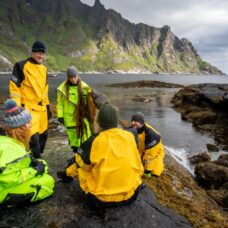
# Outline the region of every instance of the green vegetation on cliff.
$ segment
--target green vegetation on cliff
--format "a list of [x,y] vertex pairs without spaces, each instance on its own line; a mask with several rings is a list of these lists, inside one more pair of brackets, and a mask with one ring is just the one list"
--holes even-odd
[[[77,66],[80,71],[100,71],[104,72],[111,71],[131,71],[165,73],[165,72],[176,73],[200,73],[221,74],[222,72],[202,60],[197,53],[190,42],[186,39],[178,39],[171,31],[169,26],[165,26],[159,29],[143,24],[133,24],[122,18],[120,14],[112,10],[106,10],[99,0],[96,0],[93,7],[81,3],[80,0],[61,0],[57,1],[49,0],[17,0],[13,1],[1,0],[0,5],[0,70],[11,70],[14,63],[28,56],[32,43],[36,40],[40,40],[44,42],[48,48],[46,63],[49,69],[55,71],[61,71],[66,69],[68,65],[72,64]],[[8,59],[4,62],[2,59]]]

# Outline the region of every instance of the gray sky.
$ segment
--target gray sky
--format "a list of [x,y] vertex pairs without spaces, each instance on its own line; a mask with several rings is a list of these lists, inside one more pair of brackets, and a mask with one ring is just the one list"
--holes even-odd
[[[111,8],[122,14],[120,15],[125,18],[134,23],[144,23],[156,27],[161,27],[164,25],[170,25],[172,31],[177,37],[189,39],[200,55],[203,59],[216,66],[228,75],[228,0],[149,0],[100,0],[107,10]],[[94,5],[94,0],[81,0],[81,2],[91,5]]]

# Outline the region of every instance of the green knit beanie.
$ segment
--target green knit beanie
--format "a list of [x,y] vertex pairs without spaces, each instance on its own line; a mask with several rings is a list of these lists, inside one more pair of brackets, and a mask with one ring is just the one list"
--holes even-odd
[[118,125],[118,112],[116,108],[110,104],[106,104],[102,106],[98,115],[98,121],[101,128],[104,129],[116,128]]

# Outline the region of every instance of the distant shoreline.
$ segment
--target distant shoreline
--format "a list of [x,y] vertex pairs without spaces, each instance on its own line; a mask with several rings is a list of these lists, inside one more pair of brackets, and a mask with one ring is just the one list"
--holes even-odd
[[[211,74],[195,73],[194,73],[174,72],[164,72],[160,73],[146,72],[130,71],[126,72],[113,72],[107,71],[109,72],[103,72],[93,71],[91,72],[78,72],[83,75],[84,74],[101,74],[114,75],[121,74],[125,75],[130,74],[134,74],[151,75],[185,75],[193,75],[210,76],[208,75],[215,76],[219,76],[215,74]],[[66,72],[48,72],[48,76],[53,77],[57,76],[59,74],[66,74]],[[9,75],[13,73],[11,71],[7,71],[5,72],[1,71],[0,74],[1,75]],[[226,74],[222,74],[226,76],[228,75]]]

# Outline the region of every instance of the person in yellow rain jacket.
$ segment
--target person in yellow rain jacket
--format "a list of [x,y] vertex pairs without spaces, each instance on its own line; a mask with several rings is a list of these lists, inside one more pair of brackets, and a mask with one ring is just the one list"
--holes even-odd
[[75,66],[70,66],[67,70],[67,79],[63,82],[61,84],[57,89],[57,116],[60,123],[64,124],[68,136],[70,147],[72,148],[73,152],[77,152],[78,148],[81,144],[83,142],[89,138],[93,132],[94,126],[95,110],[95,106],[93,102],[92,93],[92,89],[84,82],[80,79],[79,74]]
[[66,169],[66,176],[70,177],[78,177],[79,179],[80,186],[85,193],[88,200],[89,205],[96,208],[123,205],[127,205],[134,201],[137,197],[142,181],[141,177],[143,173],[143,168],[139,154],[138,154],[136,142],[133,134],[128,131],[118,128],[118,113],[115,107],[109,104],[106,104],[102,106],[98,115],[98,123],[101,129],[100,133],[94,135],[81,145],[75,157],[75,163]]
[[48,119],[51,118],[51,114],[49,106],[48,92],[47,75],[47,68],[42,64],[44,60],[46,49],[45,45],[39,41],[35,41],[32,47],[31,57],[25,60],[16,63],[14,66],[11,79],[9,84],[10,96],[17,104],[18,106],[22,106],[26,108],[31,114],[32,118],[31,123],[31,137],[30,146],[32,154],[35,158],[39,158],[42,153],[43,153],[48,136],[47,132],[48,124]]
[[131,121],[132,127],[136,129],[138,134],[138,150],[144,166],[144,176],[149,177],[152,175],[156,176],[160,176],[164,169],[164,164],[163,159],[165,154],[165,150],[162,141],[160,134],[151,126],[147,123],[145,123],[144,117],[144,113],[138,112],[132,116]]
[[40,159],[36,159],[30,156],[28,152],[30,133],[29,135],[31,117],[30,113],[22,107],[17,107],[16,102],[10,99],[5,102],[6,112],[4,119],[5,124],[4,128],[6,135],[4,136],[0,136],[0,202],[0,208],[3,206],[24,205],[27,203],[39,201],[53,194],[54,180],[48,173],[48,168],[46,162]]

